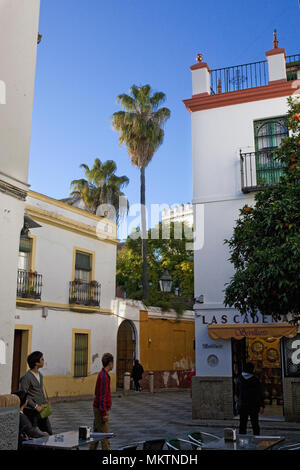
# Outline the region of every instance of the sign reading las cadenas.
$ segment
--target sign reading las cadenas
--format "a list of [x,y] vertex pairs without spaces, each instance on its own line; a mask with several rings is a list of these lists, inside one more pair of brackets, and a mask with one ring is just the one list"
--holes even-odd
[[6,104],[6,85],[4,81],[2,80],[0,80],[0,105],[2,105]]

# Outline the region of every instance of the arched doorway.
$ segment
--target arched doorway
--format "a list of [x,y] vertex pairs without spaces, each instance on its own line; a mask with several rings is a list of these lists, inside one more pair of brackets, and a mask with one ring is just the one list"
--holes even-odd
[[136,339],[135,328],[131,321],[127,320],[124,320],[119,327],[117,337],[117,387],[121,388],[123,387],[124,375],[125,372],[131,372],[133,364],[135,358],[136,344]]

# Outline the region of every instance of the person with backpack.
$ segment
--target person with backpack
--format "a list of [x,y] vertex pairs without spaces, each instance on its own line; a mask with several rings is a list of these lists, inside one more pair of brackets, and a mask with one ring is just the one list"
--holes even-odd
[[242,374],[238,377],[236,393],[237,397],[237,410],[240,416],[239,434],[247,434],[247,429],[248,417],[250,416],[251,423],[254,435],[260,435],[259,420],[259,414],[263,414],[264,408],[264,399],[260,383],[258,379],[254,374],[254,365],[250,362],[245,364]]

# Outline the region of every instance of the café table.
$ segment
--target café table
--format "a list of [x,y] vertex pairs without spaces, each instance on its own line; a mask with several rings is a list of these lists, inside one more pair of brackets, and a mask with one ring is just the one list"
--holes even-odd
[[241,435],[237,435],[236,441],[225,441],[223,437],[219,440],[211,441],[208,443],[203,443],[201,446],[201,450],[269,450],[276,445],[284,440],[285,438],[281,436],[263,436],[243,435],[239,434]]
[[92,432],[90,439],[85,440],[79,439],[79,431],[69,431],[61,433],[43,437],[30,439],[26,441],[23,441],[22,445],[26,448],[30,448],[71,450],[78,450],[80,447],[89,445],[95,442],[98,442],[104,439],[109,438],[109,439],[114,437],[114,433],[100,433]]

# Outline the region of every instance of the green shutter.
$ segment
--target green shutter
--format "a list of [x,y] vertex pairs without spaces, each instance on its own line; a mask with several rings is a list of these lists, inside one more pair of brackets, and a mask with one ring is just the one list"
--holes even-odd
[[88,334],[79,334],[75,333],[75,343],[74,366],[74,377],[86,377],[88,370]]
[[281,162],[275,159],[275,151],[280,145],[281,139],[288,136],[288,130],[285,117],[280,117],[271,119],[258,121],[254,121],[255,148],[256,154],[256,167],[257,185],[268,184],[275,184],[279,182],[280,178],[283,174],[283,166]]
[[26,237],[20,237],[19,250],[20,252],[24,252],[29,253],[32,251],[32,241],[30,238]]
[[76,270],[80,270],[91,271],[91,256],[88,254],[80,252],[76,252],[76,256],[75,267]]

